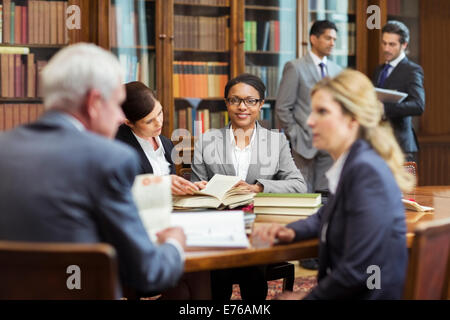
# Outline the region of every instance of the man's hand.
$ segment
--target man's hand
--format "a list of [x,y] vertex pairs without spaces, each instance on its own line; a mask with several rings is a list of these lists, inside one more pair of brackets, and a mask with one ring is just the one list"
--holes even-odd
[[182,228],[180,227],[170,227],[163,230],[162,230],[156,234],[158,242],[159,243],[165,243],[168,238],[176,239],[185,251],[186,247],[186,236]]

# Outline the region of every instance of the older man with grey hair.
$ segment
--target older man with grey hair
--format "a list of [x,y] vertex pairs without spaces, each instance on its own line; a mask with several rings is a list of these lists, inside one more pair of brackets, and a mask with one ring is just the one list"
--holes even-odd
[[124,119],[120,106],[125,98],[122,69],[117,59],[111,53],[91,44],[76,44],[63,49],[54,56],[44,70],[42,76],[45,107],[47,111],[37,122],[22,126],[0,135],[0,177],[0,240],[39,242],[63,242],[86,243],[107,242],[115,248],[118,255],[120,276],[123,284],[143,292],[162,290],[175,285],[183,272],[185,236],[181,228],[164,229],[159,235],[160,246],[156,246],[149,238],[140,219],[131,194],[131,187],[139,167],[138,158],[134,151],[125,145],[105,138],[113,138],[118,126]]

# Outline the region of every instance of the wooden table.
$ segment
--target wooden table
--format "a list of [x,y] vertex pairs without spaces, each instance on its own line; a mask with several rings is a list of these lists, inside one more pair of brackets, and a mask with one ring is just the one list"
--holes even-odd
[[[185,272],[190,272],[210,270],[273,263],[300,259],[317,256],[318,252],[318,240],[314,239],[285,245],[278,245],[267,248],[257,248],[218,250],[200,251],[186,252]],[[413,199],[421,205],[430,206],[435,208],[434,212],[428,213],[422,213],[406,211],[406,218],[408,230],[407,239],[408,248],[411,246],[414,235],[414,230],[418,223],[425,221],[450,218],[450,186],[426,187],[418,187],[412,192],[404,196],[405,199]]]

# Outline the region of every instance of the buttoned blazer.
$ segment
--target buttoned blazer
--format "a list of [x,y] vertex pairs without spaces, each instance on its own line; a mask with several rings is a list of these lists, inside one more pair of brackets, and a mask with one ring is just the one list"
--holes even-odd
[[[314,86],[321,78],[309,52],[301,58],[287,62],[284,67],[282,79],[278,91],[275,109],[279,121],[291,143],[292,149],[305,158],[310,159],[314,157],[317,153],[317,149],[313,147],[311,130],[307,124],[307,119],[311,111],[311,91]],[[334,77],[341,71],[341,67],[332,61],[328,59],[327,66],[329,76]]]
[[[295,165],[290,150],[289,145],[284,134],[274,131],[270,131],[264,128],[257,121],[256,126],[255,140],[252,148],[251,161],[245,181],[250,184],[254,184],[258,182],[264,186],[264,192],[271,193],[299,193],[306,192],[306,186],[302,175]],[[191,166],[193,173],[191,177],[191,181],[210,180],[216,174],[230,175],[234,176],[237,175],[233,166],[232,153],[232,149],[229,130],[230,126],[220,129],[213,129],[208,131],[201,136],[195,144],[193,162]]]
[[[402,195],[387,164],[364,140],[357,140],[351,148],[342,170],[339,183],[335,195],[330,194],[328,201],[317,213],[305,219],[286,225],[295,230],[295,241],[311,238],[319,237],[319,262],[318,285],[306,298],[311,299],[400,299],[402,296],[407,266],[407,260],[405,209],[401,201]],[[376,289],[371,285],[376,285]]]

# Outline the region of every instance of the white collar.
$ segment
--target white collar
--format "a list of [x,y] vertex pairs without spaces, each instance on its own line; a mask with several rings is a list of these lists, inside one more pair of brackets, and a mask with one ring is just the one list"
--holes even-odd
[[328,180],[328,184],[329,190],[332,194],[335,194],[339,183],[342,170],[349,153],[349,150],[348,150],[342,154],[334,163],[332,166],[325,174]]
[[328,57],[324,56],[323,59],[321,59],[310,50],[309,52],[311,56],[311,57],[313,60],[315,65],[317,66],[321,63],[325,63],[323,64],[327,65],[327,58]]
[[162,152],[162,154],[165,154],[165,151],[163,147],[160,139],[159,136],[156,136],[155,139],[158,145],[158,147],[155,151],[152,146],[151,142],[143,138],[142,138],[137,135],[131,130],[133,134],[141,145],[143,144],[146,145],[146,144],[151,145],[151,147],[150,149],[155,152]]
[[[234,134],[232,125],[230,123],[230,132],[229,134],[232,146],[236,147],[237,148],[236,142]],[[257,123],[255,123],[255,126],[253,130],[249,145],[247,146],[243,149],[241,150],[244,150],[251,147],[255,138],[255,133],[257,129]]]
[[389,62],[385,62],[388,63],[393,67],[391,68],[395,68],[406,56],[406,55],[404,51],[402,51],[399,56],[395,59]]

